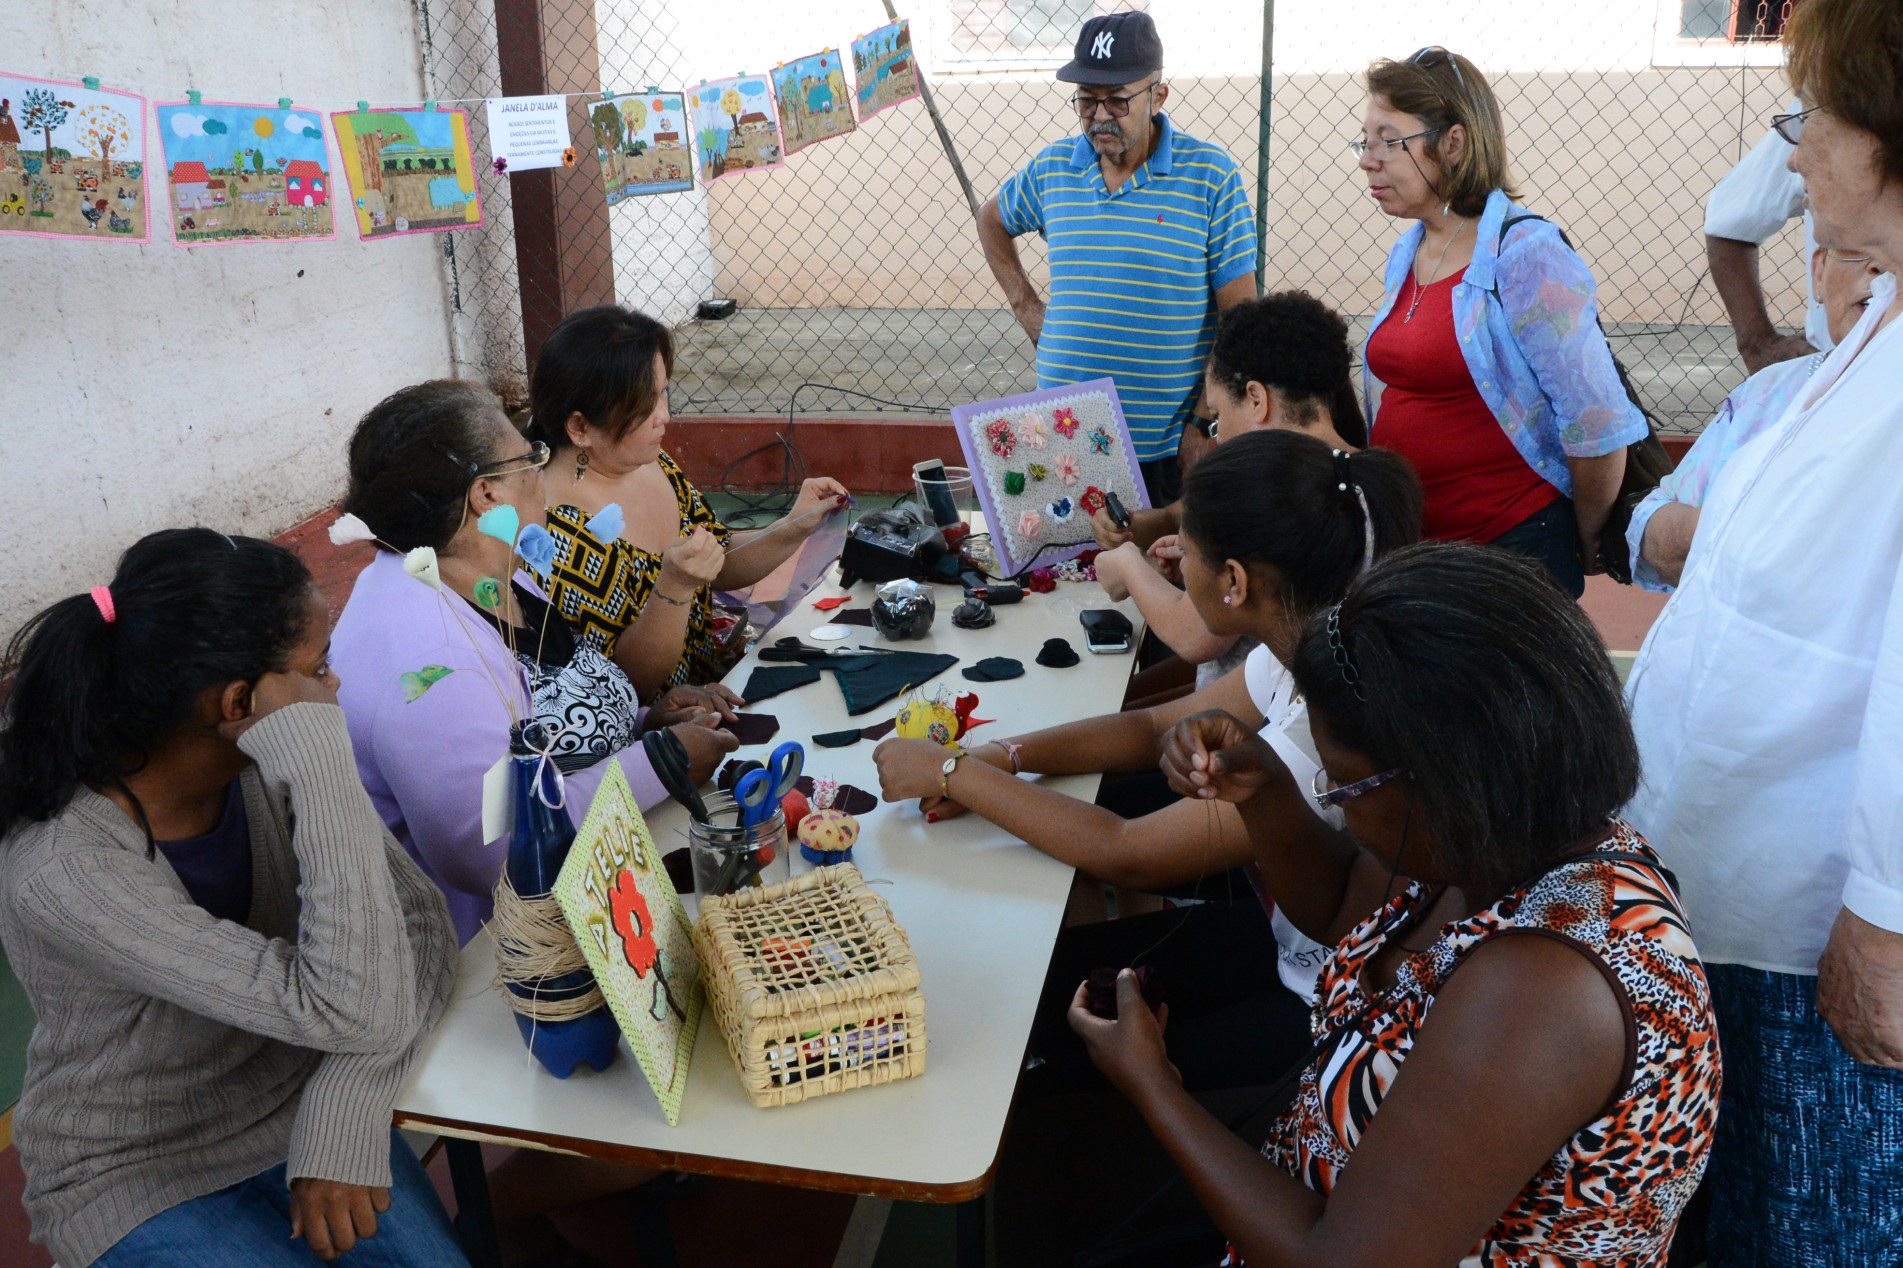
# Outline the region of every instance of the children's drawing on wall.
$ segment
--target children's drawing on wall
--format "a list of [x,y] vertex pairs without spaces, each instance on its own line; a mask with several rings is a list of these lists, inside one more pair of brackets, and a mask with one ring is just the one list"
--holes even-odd
[[133,94],[0,73],[0,233],[90,237],[136,242],[149,241],[145,179],[145,98]]
[[882,110],[920,95],[908,20],[900,20],[854,40],[851,46],[857,89],[859,118],[862,122]]
[[737,172],[781,166],[783,159],[774,101],[766,78],[758,76],[744,76],[707,82],[689,92],[701,177],[705,184]]
[[175,241],[182,246],[242,241],[334,238],[331,170],[320,116],[312,112],[236,103],[164,103],[156,107],[165,181],[153,183],[169,200],[169,213]]
[[418,232],[437,232],[481,224],[482,217],[464,112],[456,110],[395,109],[335,113],[332,117],[361,237],[368,239]]
[[784,152],[789,156],[810,145],[854,131],[856,124],[841,57],[836,48],[784,63],[770,74],[784,132]]
[[650,92],[639,95],[605,97],[590,104],[589,115],[609,206],[633,196],[691,190],[693,169],[686,97],[680,92]]

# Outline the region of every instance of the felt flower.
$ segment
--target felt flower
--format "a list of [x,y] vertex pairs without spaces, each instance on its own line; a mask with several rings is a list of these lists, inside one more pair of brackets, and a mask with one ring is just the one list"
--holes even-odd
[[1019,432],[1021,439],[1032,448],[1044,448],[1048,442],[1042,416],[1035,414],[1029,414],[1021,421]]
[[407,553],[404,559],[405,571],[438,591],[443,589],[436,553],[432,547],[422,546]]
[[551,575],[557,552],[557,545],[554,538],[541,525],[529,525],[522,529],[516,543],[516,551],[536,574],[546,579]]
[[421,697],[437,682],[455,672],[452,668],[434,664],[429,664],[416,671],[405,672],[400,677],[406,702],[413,702]]
[[1027,469],[1030,480],[1040,482],[1047,478],[1049,474],[1049,468],[1042,463],[1029,463]]
[[520,528],[519,514],[514,506],[505,503],[490,508],[478,518],[477,527],[479,532],[513,546]]
[[986,425],[983,432],[993,453],[1002,458],[1009,459],[1015,450],[1017,443],[1017,438],[1008,419],[999,418]]
[[1006,473],[1004,480],[1004,488],[1007,495],[1018,495],[1023,493],[1026,481],[1024,473],[1016,471],[1011,471]]
[[353,543],[375,541],[375,534],[364,521],[356,515],[346,513],[338,517],[329,528],[329,538],[334,545],[341,546]]
[[1061,523],[1069,520],[1073,514],[1074,508],[1072,500],[1066,495],[1047,505],[1046,512],[1053,521]]
[[1113,437],[1106,431],[1100,427],[1089,432],[1088,437],[1093,453],[1106,455],[1111,452]]
[[1089,486],[1079,499],[1079,506],[1088,515],[1095,515],[1097,511],[1102,510],[1106,504],[1104,495],[1102,490],[1095,486]]
[[1017,530],[1020,537],[1027,540],[1035,540],[1041,526],[1041,519],[1036,511],[1027,509],[1021,513],[1017,526]]
[[1073,454],[1062,454],[1057,457],[1054,466],[1055,474],[1067,485],[1074,485],[1078,480],[1080,475],[1078,460]]
[[1061,407],[1054,411],[1054,427],[1057,433],[1067,439],[1073,438],[1079,426],[1079,422],[1074,413],[1073,409],[1069,407]]
[[610,543],[620,538],[625,526],[623,512],[618,502],[611,502],[584,523],[584,527],[601,542]]
[[485,576],[479,578],[473,588],[473,593],[478,605],[486,609],[499,610],[502,602],[502,591],[500,583],[496,578]]
[[502,175],[506,173],[508,169],[508,163],[506,158],[502,157],[498,157],[493,160],[492,167],[494,171],[497,175]]
[[1047,568],[1040,568],[1032,571],[1025,579],[1025,588],[1034,593],[1048,593],[1054,591],[1056,584],[1056,575],[1053,569]]

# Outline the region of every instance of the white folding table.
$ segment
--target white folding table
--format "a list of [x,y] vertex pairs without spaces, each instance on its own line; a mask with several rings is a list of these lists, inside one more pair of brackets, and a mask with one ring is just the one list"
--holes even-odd
[[[1071,870],[974,815],[930,825],[909,801],[865,814],[854,860],[907,930],[920,964],[930,1039],[923,1076],[765,1110],[749,1104],[709,1009],[703,1013],[678,1126],[670,1128],[626,1046],[606,1074],[583,1068],[565,1081],[550,1076],[528,1055],[507,1005],[490,986],[494,951],[486,933],[462,949],[453,1002],[407,1078],[396,1105],[396,1124],[447,1136],[461,1203],[486,1225],[487,1191],[475,1142],[498,1142],[686,1172],[925,1202],[960,1203],[959,1264],[983,1264],[982,1198],[992,1179],[1037,1003],[1073,878]],[[1119,607],[1142,632],[1134,604],[1111,605],[1095,583],[1060,583],[1057,591],[996,609],[996,625],[981,631],[957,630],[948,618],[961,597],[957,587],[936,587],[937,617],[928,638],[893,645],[864,629],[846,642],[950,653],[961,660],[922,690],[972,690],[981,696],[977,716],[994,720],[972,736],[971,743],[1116,711],[1123,697],[1134,657],[1088,653],[1077,613],[1088,607]],[[748,711],[778,716],[780,731],[767,745],[739,751],[758,758],[789,738],[807,744],[807,771],[878,793],[872,740],[842,749],[815,748],[811,736],[892,718],[898,699],[851,719],[831,673],[815,683],[761,702]],[[767,639],[806,634],[830,618],[811,607],[815,599],[849,593],[856,607],[870,602],[869,584],[845,592],[829,581],[809,596]],[[670,801],[648,815],[663,852],[685,843],[687,812]],[[1022,660],[1025,676],[995,683],[968,683],[959,671],[993,655]],[[1074,668],[1050,669],[1034,663],[1039,648],[1049,637],[1066,637],[1082,659]],[[1099,777],[1052,779],[1051,786],[1086,800],[1095,796]],[[751,653],[727,679],[738,691],[758,662]],[[794,872],[811,869],[792,851]]]

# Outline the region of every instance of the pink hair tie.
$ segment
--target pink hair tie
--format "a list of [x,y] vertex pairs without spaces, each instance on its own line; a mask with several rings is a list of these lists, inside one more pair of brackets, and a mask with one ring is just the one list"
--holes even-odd
[[116,619],[116,610],[109,586],[96,586],[91,589],[90,594],[103,620],[108,624],[114,623]]

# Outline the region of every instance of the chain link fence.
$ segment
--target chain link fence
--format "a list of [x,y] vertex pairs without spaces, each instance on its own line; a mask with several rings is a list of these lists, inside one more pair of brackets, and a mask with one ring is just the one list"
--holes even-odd
[[[1379,302],[1383,263],[1400,226],[1373,208],[1348,150],[1364,108],[1358,74],[1371,58],[1444,43],[1489,69],[1507,120],[1509,148],[1525,204],[1565,227],[1599,279],[1602,323],[1647,403],[1669,431],[1696,432],[1745,373],[1704,263],[1703,203],[1712,186],[1761,135],[1786,90],[1774,40],[1784,9],[1764,0],[1620,0],[1578,11],[1489,0],[1431,0],[1399,14],[1377,0],[1298,6],[1250,0],[926,0],[909,12],[914,50],[978,199],[988,198],[1044,145],[1077,133],[1066,86],[1051,79],[1087,16],[1126,7],[1149,7],[1166,42],[1171,120],[1232,153],[1253,196],[1266,157],[1264,286],[1308,288],[1363,327]],[[1032,348],[1002,302],[982,255],[965,197],[922,101],[906,102],[770,167],[677,192],[605,203],[583,97],[570,100],[578,163],[569,171],[481,176],[485,225],[444,237],[461,369],[519,403],[534,347],[562,312],[611,297],[675,324],[680,348],[670,407],[679,416],[918,416],[1035,387]],[[861,0],[734,0],[715,6],[598,0],[417,0],[432,91],[444,99],[549,92],[676,90],[835,47],[887,22],[882,5]],[[1761,266],[1773,321],[1801,330],[1806,297],[1798,227],[1766,244]],[[730,320],[697,321],[696,305],[718,297],[738,301]],[[1034,281],[1047,277],[1041,241],[1018,242]],[[471,111],[472,145],[486,153],[485,119]],[[1274,50],[1268,93],[1262,92],[1265,30]]]

